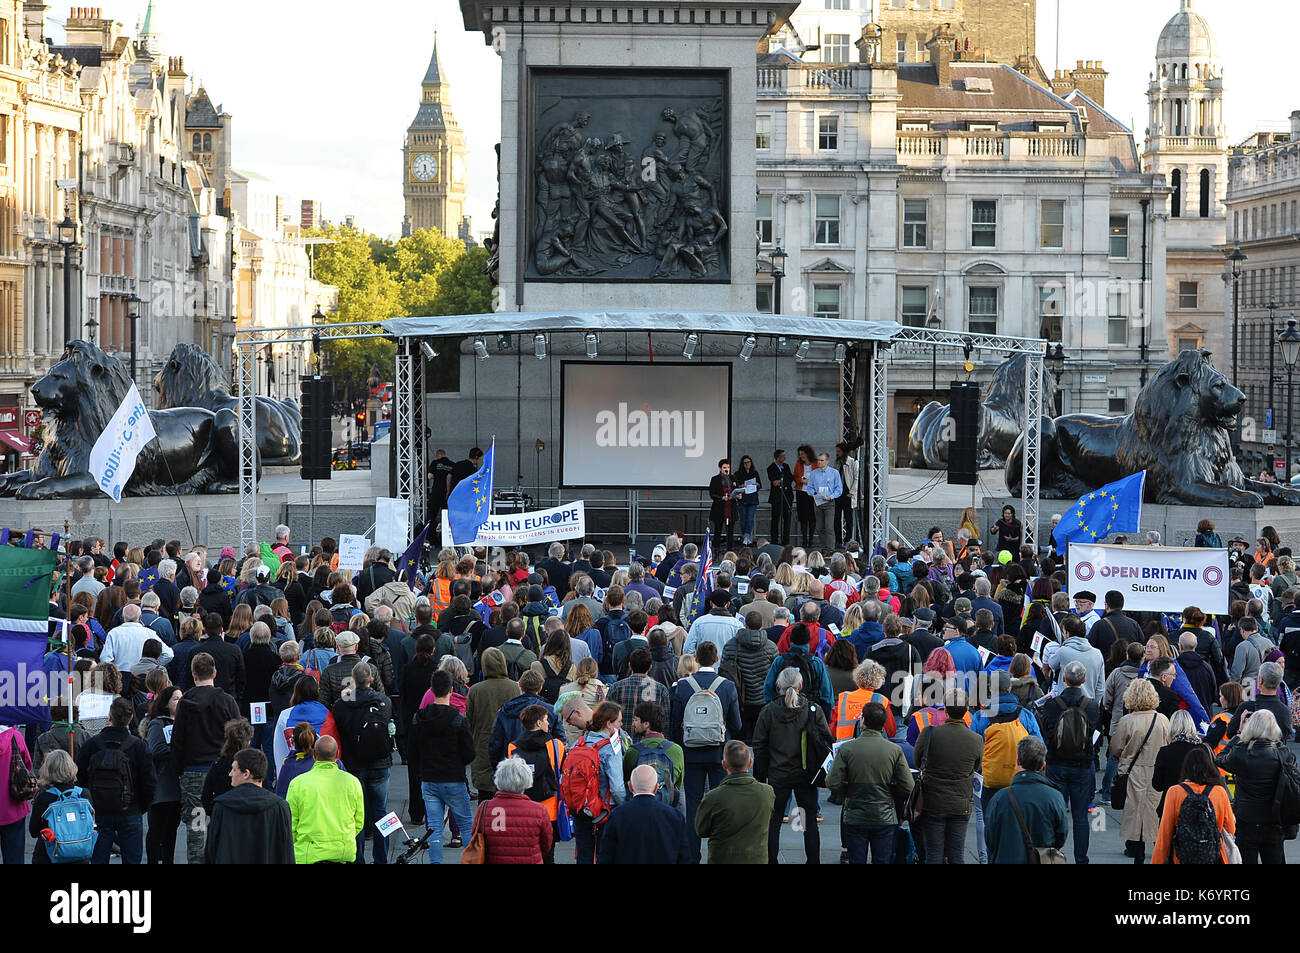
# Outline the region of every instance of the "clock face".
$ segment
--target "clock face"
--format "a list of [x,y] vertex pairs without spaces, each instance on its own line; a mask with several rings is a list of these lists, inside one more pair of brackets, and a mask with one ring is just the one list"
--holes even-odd
[[437,161],[436,157],[430,154],[422,154],[417,156],[413,162],[412,167],[413,172],[417,179],[421,181],[431,181],[437,174]]

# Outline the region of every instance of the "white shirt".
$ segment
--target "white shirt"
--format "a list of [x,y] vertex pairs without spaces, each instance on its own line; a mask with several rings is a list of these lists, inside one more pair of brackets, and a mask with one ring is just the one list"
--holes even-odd
[[161,662],[165,664],[173,658],[174,653],[154,630],[137,622],[125,622],[107,632],[107,637],[100,658],[100,662],[111,662],[124,672],[141,659],[145,642],[150,639],[155,639],[162,644]]

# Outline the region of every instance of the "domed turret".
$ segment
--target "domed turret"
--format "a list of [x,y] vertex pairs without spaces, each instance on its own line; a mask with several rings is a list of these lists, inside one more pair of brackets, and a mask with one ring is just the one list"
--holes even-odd
[[1156,56],[1158,62],[1170,60],[1187,61],[1203,61],[1217,59],[1217,43],[1207,20],[1195,11],[1193,0],[1180,0],[1180,11],[1171,18],[1163,29],[1158,40]]

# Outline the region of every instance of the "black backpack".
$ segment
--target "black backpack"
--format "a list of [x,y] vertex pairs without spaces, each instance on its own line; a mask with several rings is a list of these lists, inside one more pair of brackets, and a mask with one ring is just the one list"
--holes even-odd
[[[603,652],[600,664],[600,673],[611,675],[615,674],[613,666],[613,651],[615,645],[630,638],[632,634],[631,629],[625,617],[616,617],[610,616],[606,618],[604,627],[600,630],[603,643]],[[621,637],[616,640],[612,637],[616,631]]]
[[352,741],[353,755],[359,762],[370,763],[381,761],[390,755],[392,746],[388,720],[384,717],[383,706],[377,699],[367,702],[360,715],[360,719]]
[[541,663],[543,668],[544,682],[539,694],[549,703],[554,705],[558,698],[561,688],[568,680],[568,671],[557,673],[553,670],[554,661],[548,657],[543,657]]
[[1070,706],[1058,695],[1054,700],[1060,710],[1055,732],[1055,755],[1060,761],[1075,762],[1087,761],[1091,758],[1092,750],[1090,739],[1091,729],[1084,709],[1089,703],[1087,696],[1083,696],[1078,705]]
[[522,750],[512,744],[513,756],[519,757],[529,765],[533,780],[532,784],[524,793],[534,802],[543,802],[555,796],[558,790],[558,782],[553,761],[552,741],[548,740],[541,750]]
[[1209,788],[1199,793],[1182,783],[1186,795],[1180,807],[1173,838],[1173,851],[1179,863],[1185,865],[1192,864],[1201,865],[1216,864],[1221,862],[1219,829],[1214,809],[1209,797]]
[[128,812],[134,799],[134,782],[131,771],[130,760],[122,742],[105,742],[103,747],[90,758],[88,763],[89,787],[93,804],[98,811],[112,814]]
[[507,675],[511,680],[516,681],[521,677],[523,670],[520,665],[519,661],[523,653],[528,650],[521,645],[513,653],[513,657],[507,650],[508,647],[512,649],[517,647],[506,644],[499,647],[506,659]]
[[820,679],[816,676],[811,657],[803,653],[791,651],[781,656],[784,664],[781,668],[796,667],[802,676],[802,686],[799,692],[811,703],[823,708],[823,714],[830,714],[825,711],[825,706],[819,694],[820,684]]
[[525,632],[521,640],[525,647],[532,651],[540,658],[542,654],[545,641],[543,634],[544,617],[537,615],[524,616]]

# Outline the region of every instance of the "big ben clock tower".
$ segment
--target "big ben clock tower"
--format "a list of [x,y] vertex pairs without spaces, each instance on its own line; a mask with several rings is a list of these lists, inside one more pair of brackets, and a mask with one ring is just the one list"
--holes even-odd
[[405,236],[418,229],[435,228],[448,237],[456,237],[464,214],[466,191],[466,151],[464,135],[450,109],[449,85],[444,78],[439,61],[435,36],[433,53],[422,84],[421,101],[415,119],[407,130],[403,154],[403,187],[405,202],[405,219],[401,233]]

